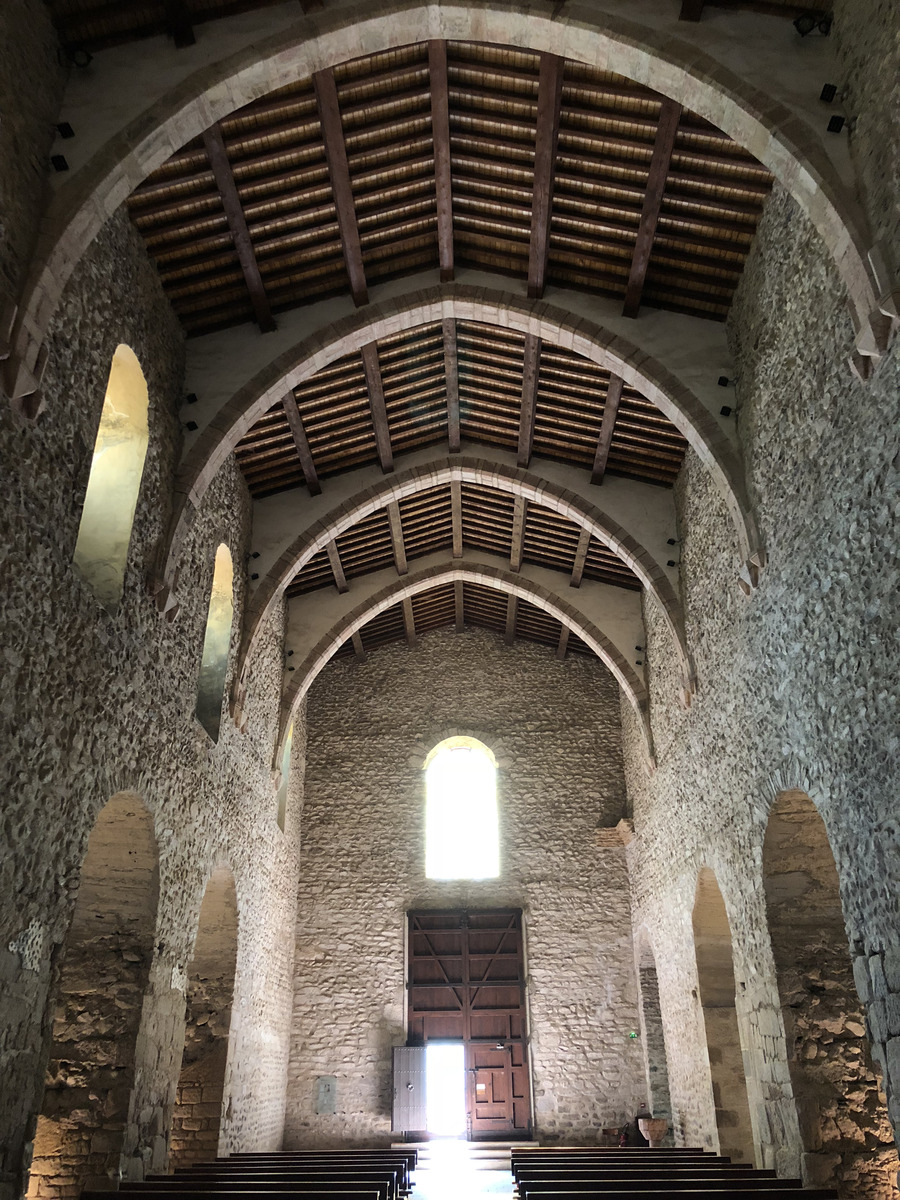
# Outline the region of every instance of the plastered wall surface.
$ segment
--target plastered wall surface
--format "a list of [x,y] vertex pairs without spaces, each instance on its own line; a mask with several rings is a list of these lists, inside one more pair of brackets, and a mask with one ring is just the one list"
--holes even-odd
[[[134,1088],[124,1140],[123,1170],[131,1176],[164,1165],[175,1085],[182,1054],[185,976],[207,877],[220,860],[234,872],[239,912],[238,958],[225,1095],[231,1102],[223,1131],[224,1146],[276,1146],[281,1136],[287,1040],[295,859],[291,838],[278,831],[271,768],[281,661],[282,613],[271,621],[254,667],[245,734],[226,717],[216,746],[194,718],[196,683],[216,544],[226,540],[240,569],[236,573],[232,663],[244,601],[250,502],[232,463],[222,469],[192,531],[182,565],[179,614],[172,624],[160,615],[144,581],[169,514],[172,477],[180,443],[182,340],[154,273],[122,214],[108,224],[74,275],[54,324],[45,382],[46,411],[33,424],[19,421],[4,402],[0,419],[0,456],[9,499],[2,516],[4,614],[2,724],[5,852],[0,867],[0,990],[7,1020],[0,1049],[5,1084],[0,1105],[0,1177],[4,1195],[17,1195],[41,1096],[52,1000],[89,831],[104,802],[122,789],[135,793],[152,812],[160,859],[158,923],[135,1053]],[[110,360],[120,340],[131,346],[144,368],[150,395],[150,441],[132,537],[124,596],[116,617],[109,617],[70,566]]]
[[[840,875],[849,949],[872,1031],[876,1059],[887,1065],[888,1097],[895,1123],[900,1112],[897,888],[898,869],[897,696],[891,651],[898,620],[898,466],[895,439],[900,401],[896,345],[867,385],[857,382],[844,364],[853,336],[819,240],[789,198],[777,190],[768,204],[729,324],[740,372],[737,388],[738,416],[755,504],[769,559],[758,589],[748,600],[735,587],[736,558],[723,508],[696,460],[690,455],[679,482],[682,589],[700,686],[692,709],[683,713],[671,702],[676,683],[656,615],[647,605],[652,722],[660,767],[651,779],[640,768],[631,717],[623,716],[626,770],[637,836],[630,850],[636,922],[646,924],[656,946],[673,1105],[681,1138],[714,1145],[715,1131],[690,929],[690,915],[699,868],[712,867],[723,892],[733,935],[739,1024],[750,1065],[748,1084],[759,1158],[791,1173],[816,1170],[805,1154],[793,1107],[762,885],[762,848],[769,809],[777,794],[796,787],[810,794],[824,819]],[[844,1195],[891,1196],[896,1160],[890,1147],[867,1135],[860,1139],[878,1166],[843,1179]],[[840,1120],[853,1119],[853,1097]]]
[[[646,1102],[641,1042],[628,1034],[639,1029],[624,850],[597,848],[594,828],[612,825],[624,814],[616,686],[601,664],[573,656],[559,663],[550,650],[522,644],[510,649],[487,631],[437,632],[423,636],[417,649],[389,645],[362,663],[335,661],[324,671],[308,696],[308,750],[298,902],[294,1010],[285,1146],[389,1138],[392,1046],[405,1044],[404,942],[407,911],[413,908],[520,906],[524,909],[536,1123],[542,1138],[596,1140],[600,1127],[620,1124]],[[497,755],[502,872],[499,880],[467,883],[427,881],[424,876],[424,819],[423,760],[435,743],[456,732],[477,736]],[[337,1075],[337,1116],[315,1116],[314,1105],[317,1076]]]

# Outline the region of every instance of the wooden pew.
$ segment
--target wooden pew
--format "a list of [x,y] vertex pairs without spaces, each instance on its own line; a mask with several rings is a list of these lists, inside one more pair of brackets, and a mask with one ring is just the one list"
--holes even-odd
[[704,1194],[707,1190],[748,1191],[761,1191],[765,1193],[775,1187],[783,1191],[794,1191],[803,1187],[800,1179],[779,1179],[769,1176],[758,1178],[745,1172],[731,1177],[715,1177],[697,1176],[673,1179],[660,1178],[648,1179],[642,1176],[627,1178],[611,1177],[579,1184],[538,1181],[531,1183],[520,1183],[518,1193],[522,1200],[545,1200],[549,1196],[556,1196],[562,1186],[568,1196],[586,1197],[599,1194],[604,1195],[609,1191],[646,1193],[655,1190],[666,1194],[677,1193]]
[[[785,1187],[781,1180],[769,1180],[766,1187],[745,1189],[740,1187],[724,1188],[714,1183],[710,1187],[700,1186],[688,1193],[699,1200],[801,1200],[836,1200],[837,1192],[830,1189],[811,1189],[799,1191],[793,1187]],[[585,1200],[585,1196],[592,1195],[598,1200],[663,1200],[673,1194],[664,1181],[657,1187],[649,1186],[643,1189],[629,1189],[621,1190],[600,1184],[595,1191],[587,1193],[579,1192],[572,1193],[564,1190],[542,1194],[541,1200]]]

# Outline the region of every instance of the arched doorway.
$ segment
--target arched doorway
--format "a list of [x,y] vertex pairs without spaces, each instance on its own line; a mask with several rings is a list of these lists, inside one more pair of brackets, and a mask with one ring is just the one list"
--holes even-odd
[[804,1180],[809,1184],[837,1186],[841,1197],[880,1200],[896,1197],[898,1158],[887,1113],[865,1035],[865,1018],[854,982],[840,897],[838,876],[825,825],[810,797],[800,790],[781,793],[771,811],[764,841],[763,866],[768,921],[787,1045],[788,1063],[803,1145]]
[[189,966],[186,998],[185,1039],[181,1070],[177,1088],[170,1146],[170,1166],[182,1166],[216,1157],[219,1145],[237,953],[238,917],[235,887],[230,869],[219,865],[210,876],[201,907],[193,956]]
[[658,978],[653,950],[645,933],[641,938],[638,957],[638,974],[641,1024],[647,1082],[647,1103],[652,1116],[669,1120],[670,1126],[667,1143],[671,1142],[672,1126],[672,1113],[669,1086],[668,1061],[662,1020]]
[[693,922],[700,1002],[703,1010],[720,1153],[738,1161],[754,1163],[755,1155],[741,1040],[736,1008],[736,987],[734,970],[731,931],[723,898],[714,873],[708,868],[703,868],[699,875],[693,913]]
[[117,1185],[134,1073],[134,1050],[152,955],[158,898],[158,855],[152,816],[136,795],[120,792],[101,811],[91,833],[81,871],[78,895],[64,946],[45,1093],[36,1133],[28,1196],[78,1196],[83,1188],[112,1188]]

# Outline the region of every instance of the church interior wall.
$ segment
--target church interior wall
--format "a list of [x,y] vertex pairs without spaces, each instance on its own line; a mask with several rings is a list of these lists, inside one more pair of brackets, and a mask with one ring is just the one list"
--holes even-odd
[[[405,1044],[404,943],[407,911],[415,909],[521,907],[524,912],[536,1129],[547,1140],[595,1139],[597,1129],[624,1124],[647,1102],[641,1042],[628,1036],[639,1027],[624,848],[598,848],[596,827],[614,827],[625,813],[617,687],[602,664],[579,656],[560,663],[551,649],[535,646],[506,647],[498,636],[474,628],[461,635],[437,630],[423,637],[415,650],[390,645],[374,652],[365,664],[335,661],[323,671],[308,695],[308,750],[298,897],[293,1032],[285,1144],[289,1147],[346,1139],[389,1138],[392,1046]],[[498,880],[465,883],[430,881],[424,877],[424,759],[435,744],[456,733],[478,737],[497,755],[502,869]],[[338,1116],[316,1116],[314,1109],[316,1076],[337,1075]]]

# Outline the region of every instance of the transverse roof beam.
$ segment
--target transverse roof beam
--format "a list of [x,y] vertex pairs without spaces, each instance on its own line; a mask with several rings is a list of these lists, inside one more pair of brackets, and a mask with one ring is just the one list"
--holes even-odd
[[587,555],[591,539],[591,532],[587,529],[582,529],[577,546],[573,568],[569,586],[576,587],[580,587],[582,580]]
[[561,624],[559,640],[556,651],[556,657],[561,660],[565,659],[567,651],[570,632],[569,627]]
[[705,4],[705,0],[682,0],[681,11],[680,9],[679,20],[696,21],[700,21]]
[[370,342],[363,346],[361,351],[375,436],[376,448],[382,471],[388,473],[394,470],[393,456],[377,346],[377,342]]
[[545,285],[546,271],[549,258],[553,187],[559,130],[564,60],[557,55],[545,53],[540,56],[534,171],[534,182],[528,276],[528,296],[533,299],[542,297]]
[[665,97],[661,105],[659,122],[650,165],[647,188],[644,199],[625,297],[624,315],[635,318],[638,313],[661,207],[668,172],[683,106]]
[[461,488],[461,482],[454,480],[450,483],[451,495],[452,545],[452,558],[461,558],[463,554],[463,534]]
[[465,616],[464,611],[464,585],[462,580],[455,580],[454,585],[455,632],[459,633],[463,632]]
[[282,398],[282,403],[288,422],[304,475],[306,485],[311,496],[321,494],[321,488],[302,418],[300,414],[294,393],[290,391]]
[[356,631],[351,636],[352,645],[357,659],[362,662],[366,662],[366,655],[360,632]]
[[417,644],[417,638],[414,615],[411,598],[407,597],[402,602],[402,609],[407,642],[410,648],[414,648]]
[[398,502],[392,501],[387,504],[386,509],[389,523],[395,567],[399,575],[407,574],[408,567],[401,516]]
[[220,123],[216,123],[204,132],[203,139],[212,172],[221,197],[226,218],[250,296],[256,322],[263,333],[273,331],[276,327],[271,311],[228,156]]
[[513,525],[512,531],[510,561],[510,570],[517,573],[521,570],[523,558],[525,529],[527,510],[527,501],[524,497],[516,496],[514,500]]
[[446,42],[439,39],[431,39],[428,44],[431,99],[431,112],[434,155],[437,214],[437,230],[441,281],[446,282],[454,280],[454,262],[449,112],[447,58]]
[[517,617],[518,597],[512,593],[508,598],[507,607],[504,640],[507,644],[512,644],[515,638]]
[[350,589],[345,575],[336,541],[332,540],[327,547],[327,552],[336,588],[339,593],[345,593]]
[[313,78],[329,175],[333,192],[344,257],[354,304],[359,306],[368,303],[368,296],[358,226],[353,197],[345,142],[338,101],[337,91],[332,69],[315,72]]
[[523,380],[517,462],[520,467],[528,467],[532,453],[538,383],[541,339],[529,333],[525,339],[523,367]]
[[613,373],[610,376],[601,427],[592,470],[591,484],[601,484],[606,469],[610,447],[621,398],[623,386],[623,378]]
[[442,323],[444,354],[445,384],[447,400],[448,418],[448,440],[450,453],[458,453],[460,449],[460,418],[456,321],[453,317],[444,319]]
[[165,0],[165,16],[167,31],[173,39],[176,48],[184,48],[195,44],[196,40],[189,10],[184,0]]

